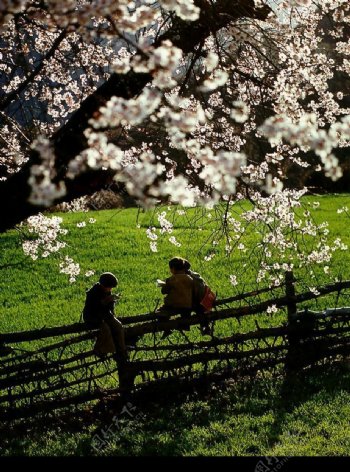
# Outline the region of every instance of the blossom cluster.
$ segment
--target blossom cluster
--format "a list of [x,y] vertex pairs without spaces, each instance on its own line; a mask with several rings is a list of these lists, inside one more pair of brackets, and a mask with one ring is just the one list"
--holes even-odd
[[[69,275],[69,282],[72,283],[76,281],[76,277],[80,274],[80,266],[78,263],[74,262],[74,260],[68,256],[65,256],[64,260],[59,264],[60,269],[60,273],[63,273]],[[86,275],[88,277],[94,274],[90,273],[92,272],[87,272]]]
[[324,167],[325,175],[329,177],[333,180],[339,179],[342,175],[342,169],[340,168],[338,160],[332,152],[333,148],[349,146],[350,140],[350,115],[342,117],[341,120],[331,124],[328,130],[320,129],[317,122],[316,114],[312,113],[310,114],[305,114],[295,123],[286,115],[279,115],[269,118],[260,128],[260,132],[264,134],[270,141],[274,145],[278,144],[285,140],[305,152],[312,150],[319,156]]
[[62,218],[56,216],[50,217],[45,216],[40,213],[39,214],[28,218],[21,226],[28,234],[28,238],[22,243],[22,247],[25,254],[29,256],[34,260],[38,259],[38,257],[48,257],[51,253],[56,253],[66,246],[65,242],[58,239],[61,235],[66,235],[69,231],[61,227],[62,222]]
[[31,174],[28,180],[28,182],[31,187],[32,191],[28,201],[34,205],[45,206],[51,206],[55,200],[65,195],[66,191],[65,183],[61,181],[57,183],[52,182],[56,173],[54,165],[54,154],[48,139],[43,138],[39,138],[33,143],[32,147],[39,155],[41,160],[40,164],[31,165]]

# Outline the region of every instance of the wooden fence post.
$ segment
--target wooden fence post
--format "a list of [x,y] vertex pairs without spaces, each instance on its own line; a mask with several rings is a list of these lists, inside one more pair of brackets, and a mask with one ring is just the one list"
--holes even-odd
[[[132,364],[129,360],[129,355],[127,349],[127,342],[131,340],[128,337],[124,327],[122,327],[123,344],[124,344],[126,349],[122,356],[118,349],[114,356],[115,358],[118,370],[119,386],[122,393],[127,395],[133,388],[134,386],[135,375],[134,370],[132,367]],[[121,345],[121,339],[120,341],[116,335],[116,339],[113,338],[115,346]]]
[[287,373],[294,371],[298,367],[299,363],[298,361],[300,353],[300,348],[298,330],[298,324],[296,319],[297,305],[295,301],[295,279],[292,271],[286,271],[285,276],[286,295],[288,299],[287,310],[287,316],[289,332],[288,337],[288,342],[289,346],[286,358],[286,363],[285,365]]
[[126,360],[117,359],[118,374],[119,380],[119,386],[122,391],[126,393],[130,391],[134,386],[135,375],[134,371],[131,366],[132,364]]
[[[306,310],[304,312],[301,316],[297,316],[297,309],[295,288],[294,284],[296,280],[291,270],[285,274],[286,291],[286,295],[288,299],[287,308],[289,335],[288,333],[288,342],[289,346],[286,358],[286,364],[285,364],[287,373],[290,373],[299,369],[315,360],[315,353],[314,344],[312,340],[312,336],[317,324],[315,317]],[[318,341],[318,345],[320,346],[320,341]]]

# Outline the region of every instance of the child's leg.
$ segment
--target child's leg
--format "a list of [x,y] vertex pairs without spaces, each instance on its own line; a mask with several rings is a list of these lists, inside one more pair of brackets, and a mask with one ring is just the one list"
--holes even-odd
[[[176,314],[176,311],[173,311],[172,309],[165,306],[161,306],[155,313],[156,314],[158,318],[158,322],[167,321],[169,320],[172,315]],[[172,330],[168,329],[165,329],[161,338],[161,339],[165,339],[167,337],[171,334]]]
[[112,334],[111,329],[106,322],[101,322],[100,327],[93,350],[95,355],[102,357],[109,353],[115,353],[115,343]]
[[191,317],[191,309],[181,309],[179,311],[181,315],[181,321],[184,321],[185,321],[185,323],[180,322],[180,326],[182,327],[182,330],[189,331],[190,331],[190,328],[186,322],[186,320],[189,320]]
[[200,329],[203,335],[204,334],[210,334],[211,332],[210,326],[209,325],[209,321],[207,318],[207,314],[205,311],[204,307],[203,307],[200,305],[196,307],[196,314],[199,314],[200,316]]
[[125,340],[125,334],[123,326],[121,322],[116,318],[111,316],[106,321],[110,328],[115,342],[117,352],[119,352],[123,354],[125,354],[127,350]]
[[159,307],[155,312],[155,314],[158,318],[160,320],[168,320],[171,316],[175,314],[175,313],[172,309],[167,307],[163,305],[164,306]]

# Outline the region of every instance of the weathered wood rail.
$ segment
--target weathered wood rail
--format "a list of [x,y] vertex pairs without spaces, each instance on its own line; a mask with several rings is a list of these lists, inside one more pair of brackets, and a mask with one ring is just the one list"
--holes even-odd
[[[215,309],[205,318],[214,324],[217,331],[225,323],[231,323],[232,332],[229,336],[216,335],[207,340],[193,336],[194,332],[191,328],[198,326],[203,320],[203,315],[194,314],[187,320],[175,317],[167,321],[159,321],[154,313],[120,318],[125,326],[126,340],[139,336],[138,344],[130,352],[130,360],[125,364],[117,363],[111,355],[99,359],[91,349],[98,330],[87,330],[83,323],[77,323],[67,326],[53,327],[21,332],[0,334],[0,417],[4,420],[28,417],[105,397],[142,389],[146,385],[160,383],[172,378],[189,379],[224,371],[233,376],[253,374],[259,370],[285,367],[286,372],[305,368],[315,363],[326,362],[340,356],[347,356],[350,352],[350,307],[328,309],[321,311],[297,310],[297,305],[330,294],[337,294],[337,302],[349,296],[350,280],[317,287],[317,291],[296,292],[294,274],[287,272],[284,285],[273,289],[266,288],[216,301]],[[284,309],[287,315],[284,322],[278,326],[260,328],[259,323],[265,311],[273,305],[278,309]],[[232,324],[248,316],[255,324],[255,329],[240,333]],[[174,333],[168,339],[161,339],[162,332],[170,329]],[[264,300],[257,299],[262,295],[266,296],[270,292],[276,294]],[[49,339],[56,339],[56,342],[42,345]],[[233,303],[240,306],[228,306]]]

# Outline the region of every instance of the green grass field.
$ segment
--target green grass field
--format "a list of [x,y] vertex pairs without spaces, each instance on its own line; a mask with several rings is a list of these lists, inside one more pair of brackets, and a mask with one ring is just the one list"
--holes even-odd
[[[136,209],[62,214],[63,226],[70,231],[64,238],[69,246],[62,252],[79,261],[82,272],[75,283],[69,285],[67,275],[58,273],[58,255],[33,261],[23,254],[19,232],[14,230],[0,236],[1,251],[0,256],[1,277],[0,284],[0,332],[18,331],[72,323],[79,320],[86,290],[98,279],[98,274],[104,271],[113,271],[119,279],[118,291],[123,295],[116,311],[120,317],[152,311],[162,298],[154,280],[169,276],[167,261],[176,254],[190,259],[194,269],[200,272],[222,298],[255,288],[256,254],[253,249],[257,236],[254,232],[246,235],[246,253],[236,251],[229,257],[224,257],[219,233],[214,237],[220,242],[214,249],[218,255],[209,261],[204,261],[204,256],[214,248],[208,244],[215,222],[204,226],[202,218],[176,216],[176,228],[173,233],[183,246],[175,247],[165,238],[159,241],[157,253],[151,252],[145,230],[150,224],[156,226],[151,212],[138,214]],[[283,378],[267,376],[257,377],[253,384],[244,382],[221,389],[214,387],[209,394],[188,397],[168,406],[150,406],[144,413],[144,420],[127,420],[113,442],[101,453],[107,455],[142,454],[203,455],[350,455],[350,375],[345,367],[329,372],[312,372],[288,388],[288,395],[284,394]],[[93,431],[96,425],[81,425],[79,431],[68,431],[61,425],[48,425],[46,435],[34,430],[20,437],[5,437],[0,446],[0,454],[50,455],[95,454],[90,445]],[[331,240],[339,236],[350,249],[349,220],[344,214],[337,214],[337,209],[349,205],[350,196],[306,197],[303,202],[317,222],[328,220]],[[318,283],[326,283],[331,275],[343,279],[350,279],[350,257],[347,251],[335,254],[330,276],[317,269],[317,280],[308,280],[308,270],[296,274],[300,280],[300,289]],[[223,335],[235,331],[247,331],[255,327],[253,319],[245,319],[240,326],[234,319],[221,324],[217,335]],[[274,325],[285,319],[285,313],[281,311],[274,317],[262,314],[259,319],[260,326]],[[229,274],[237,274],[239,284],[234,288],[230,283]],[[95,270],[95,275],[89,278],[83,275],[88,270]],[[330,307],[333,300],[329,296],[323,303]],[[190,333],[194,339],[200,337],[197,330]],[[87,221],[85,228],[75,226],[82,221]],[[320,201],[320,207],[313,209],[313,201]],[[95,224],[88,223],[90,216],[97,220]],[[212,210],[213,220],[221,215]]]

